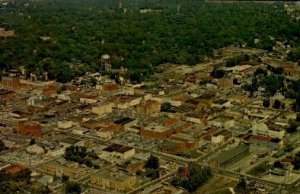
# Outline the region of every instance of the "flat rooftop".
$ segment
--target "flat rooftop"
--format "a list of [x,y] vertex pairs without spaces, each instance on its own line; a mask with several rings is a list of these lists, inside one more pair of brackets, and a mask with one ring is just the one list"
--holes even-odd
[[162,133],[168,131],[170,128],[160,125],[152,125],[145,127],[144,130],[158,132]]
[[217,161],[222,164],[223,164],[235,158],[244,153],[249,151],[249,146],[245,145],[246,144],[242,144],[230,150],[224,152],[214,159]]
[[69,144],[73,145],[80,141],[80,140],[73,138],[71,138],[67,137],[69,138],[65,138],[61,140],[60,141],[60,142]]
[[131,147],[118,144],[113,144],[103,149],[103,151],[109,152],[113,152],[124,153],[134,148]]
[[135,119],[128,117],[124,117],[115,121],[114,122],[115,124],[124,125],[131,122],[135,120]]

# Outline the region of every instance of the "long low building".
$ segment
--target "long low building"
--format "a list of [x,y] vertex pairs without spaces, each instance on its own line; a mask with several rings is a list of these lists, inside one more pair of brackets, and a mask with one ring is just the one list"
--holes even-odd
[[265,136],[261,136],[256,135],[252,136],[251,136],[248,141],[251,145],[252,144],[260,146],[265,146],[272,149],[278,149],[282,148],[284,144],[283,145],[283,140],[281,140],[277,138],[273,138]]
[[249,152],[249,146],[245,145],[246,144],[242,144],[230,150],[224,152],[215,158],[210,161],[210,165],[214,167],[223,167],[236,160],[242,157],[243,156],[247,155]]
[[254,122],[252,126],[252,129],[253,135],[260,135],[269,137],[274,138],[283,139],[285,135],[285,130],[282,128],[274,124],[268,125],[267,125],[264,123],[260,123]]
[[74,179],[78,179],[79,178],[87,173],[87,168],[85,168],[81,167],[78,163],[69,161],[65,161],[64,159],[60,159],[57,161],[52,161],[45,164],[42,167],[47,173],[61,177],[63,175],[65,175],[69,177]]
[[98,173],[91,176],[91,184],[95,186],[98,186],[102,188],[120,191],[123,191],[132,187],[136,184],[136,177],[125,174],[121,172],[114,172],[113,170],[111,171],[102,171]]

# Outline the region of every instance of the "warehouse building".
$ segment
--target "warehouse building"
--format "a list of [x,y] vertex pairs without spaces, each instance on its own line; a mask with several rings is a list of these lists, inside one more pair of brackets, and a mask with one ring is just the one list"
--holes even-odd
[[238,159],[248,154],[249,152],[249,146],[245,145],[246,144],[242,144],[230,150],[224,152],[212,160],[210,161],[210,165],[214,167],[224,167],[229,164]]

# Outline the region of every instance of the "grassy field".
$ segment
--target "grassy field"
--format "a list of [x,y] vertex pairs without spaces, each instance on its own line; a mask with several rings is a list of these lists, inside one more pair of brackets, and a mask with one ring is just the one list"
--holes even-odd
[[201,156],[202,155],[194,150],[189,150],[191,151],[187,151],[176,155],[187,158],[191,159],[189,158],[195,159]]
[[270,164],[269,166],[268,162],[264,161],[266,162],[263,162],[257,166],[248,171],[247,174],[254,175],[252,176],[262,177],[270,168]]

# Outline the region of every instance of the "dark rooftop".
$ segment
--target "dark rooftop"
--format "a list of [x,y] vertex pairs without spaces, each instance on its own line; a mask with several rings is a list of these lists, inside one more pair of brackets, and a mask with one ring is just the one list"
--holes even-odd
[[249,146],[248,146],[244,144],[243,144],[241,145],[240,145],[230,150],[223,152],[222,154],[215,158],[219,163],[223,164],[233,159],[234,158],[235,158],[240,155],[241,155],[249,150]]
[[111,152],[115,152],[124,153],[132,149],[131,147],[118,144],[113,144],[103,149],[103,151]]
[[80,141],[80,140],[72,138],[67,138],[60,140],[60,142],[69,144],[73,145]]
[[134,119],[129,117],[124,117],[115,121],[114,122],[115,124],[124,125],[130,122],[134,121]]

